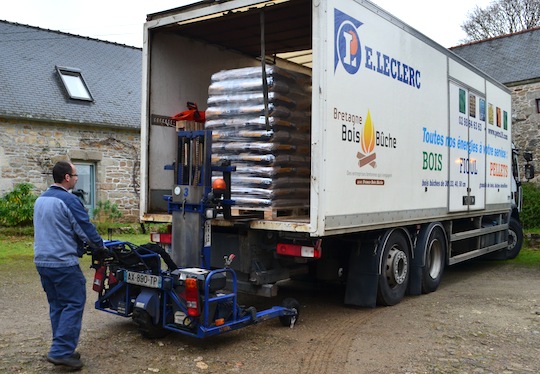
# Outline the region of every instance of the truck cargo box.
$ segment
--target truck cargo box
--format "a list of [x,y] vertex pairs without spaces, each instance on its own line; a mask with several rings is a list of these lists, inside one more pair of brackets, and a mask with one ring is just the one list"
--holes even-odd
[[142,143],[141,219],[146,220],[166,220],[168,216],[163,195],[170,194],[173,175],[163,166],[174,162],[175,126],[163,119],[183,110],[186,102],[196,102],[201,110],[206,110],[212,75],[222,70],[261,66],[261,53],[266,55],[265,63],[309,74],[312,79],[310,198],[306,216],[267,216],[251,223],[251,227],[270,230],[306,232],[315,237],[386,227],[397,224],[461,218],[481,212],[509,211],[511,202],[511,120],[511,101],[509,91],[496,81],[415,30],[368,1],[333,0],[313,2],[309,0],[273,1],[244,0],[215,3],[202,3],[150,15],[145,26]]

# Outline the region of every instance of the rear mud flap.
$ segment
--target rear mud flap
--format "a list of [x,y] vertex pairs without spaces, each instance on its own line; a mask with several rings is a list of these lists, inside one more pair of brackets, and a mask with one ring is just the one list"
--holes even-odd
[[425,255],[424,250],[425,246],[424,241],[427,240],[426,234],[421,235],[416,246],[413,249],[413,255],[411,259],[410,273],[409,278],[409,282],[407,292],[410,295],[422,295],[422,281],[423,273],[425,266]]
[[380,254],[376,249],[376,244],[370,241],[370,245],[360,247],[351,251],[349,262],[349,267],[345,297],[345,304],[363,307],[376,307],[379,273]]
[[[420,266],[413,261],[410,268],[409,284],[407,291],[409,295],[422,295],[422,286],[421,288],[423,270],[424,266]],[[415,257],[418,258],[418,256]]]

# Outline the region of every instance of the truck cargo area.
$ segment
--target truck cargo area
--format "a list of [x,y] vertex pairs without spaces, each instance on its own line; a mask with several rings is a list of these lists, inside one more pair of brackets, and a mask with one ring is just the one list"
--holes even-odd
[[[214,14],[207,16],[197,5],[159,13],[148,17],[149,23],[173,17],[177,21],[164,27],[148,29],[150,66],[146,66],[149,77],[149,107],[151,122],[148,135],[150,164],[148,179],[149,184],[145,217],[147,221],[167,219],[167,205],[162,196],[170,194],[173,177],[171,172],[164,171],[162,166],[173,163],[172,155],[176,146],[174,133],[176,124],[170,121],[170,116],[182,110],[186,101],[196,102],[202,110],[207,110],[212,75],[223,70],[248,67],[280,66],[310,75],[312,62],[311,49],[311,1],[279,2],[230,9],[227,2],[212,7]],[[294,222],[295,230],[309,232],[309,191],[304,198],[296,203],[280,202],[271,196],[260,204],[240,203],[232,209],[233,216],[243,219],[259,219],[267,221],[266,225],[284,227],[280,222]],[[306,183],[302,185],[308,192],[310,162],[307,156],[302,166]],[[289,162],[279,169],[281,174],[287,169],[296,174],[298,166]],[[279,188],[270,192],[277,196],[276,190],[282,196],[292,189]],[[309,155],[309,128],[303,146]],[[273,175],[256,175],[265,178],[261,183],[272,180]],[[177,11],[185,11],[185,17],[178,18]],[[259,129],[273,130],[270,123]],[[266,62],[259,57],[263,54],[268,57]],[[253,118],[258,119],[259,115],[265,113],[255,113]],[[215,224],[228,225],[217,220]],[[260,162],[261,168],[268,165]],[[286,230],[292,225],[286,223]],[[271,169],[277,162],[266,168]]]

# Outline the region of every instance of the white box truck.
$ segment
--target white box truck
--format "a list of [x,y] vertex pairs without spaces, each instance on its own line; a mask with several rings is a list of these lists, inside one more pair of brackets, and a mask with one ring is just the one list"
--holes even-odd
[[[519,178],[511,141],[511,98],[509,90],[492,78],[367,0],[235,0],[218,2],[201,2],[147,16],[143,52],[141,218],[142,222],[171,222],[172,256],[182,266],[222,266],[223,257],[233,252],[237,259],[230,265],[237,271],[240,290],[268,296],[276,295],[278,282],[301,276],[346,284],[345,303],[359,306],[394,305],[407,294],[430,293],[438,288],[445,266],[488,254],[502,258],[515,257],[522,244],[522,230],[517,209]],[[259,217],[242,213],[257,213],[257,209],[235,211],[238,215],[212,216],[203,211],[193,224],[185,220],[188,205],[198,200],[182,199],[177,167],[187,148],[179,152],[179,130],[170,118],[185,108],[185,102],[196,102],[202,112],[206,108],[214,73],[248,67],[260,68],[266,108],[261,120],[269,132],[277,130],[268,123],[268,84],[265,73],[270,65],[311,76],[311,101],[309,115],[309,197],[302,209],[267,206]],[[154,241],[167,242],[157,234]]]

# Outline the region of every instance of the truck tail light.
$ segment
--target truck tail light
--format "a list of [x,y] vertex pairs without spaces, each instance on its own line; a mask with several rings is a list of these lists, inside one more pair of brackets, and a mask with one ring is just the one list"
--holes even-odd
[[200,316],[200,305],[199,292],[196,278],[187,278],[185,281],[185,297],[188,314],[188,316],[195,317]]
[[172,242],[172,234],[170,233],[164,233],[152,232],[150,235],[150,241],[160,244],[171,244]]
[[281,243],[277,245],[276,252],[281,255],[300,257],[315,258],[321,258],[322,250],[320,245],[320,241],[317,241],[317,244],[314,246],[305,246],[293,244],[285,244]]

